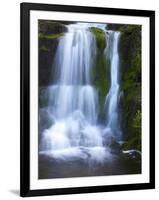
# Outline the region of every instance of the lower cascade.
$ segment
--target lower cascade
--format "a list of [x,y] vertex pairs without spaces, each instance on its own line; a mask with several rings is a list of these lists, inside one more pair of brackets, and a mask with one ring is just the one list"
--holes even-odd
[[[106,24],[86,23],[76,23],[67,25],[68,31],[60,38],[56,52],[55,59],[53,65],[56,76],[52,77],[52,85],[48,87],[47,91],[49,95],[49,101],[47,111],[50,117],[52,124],[49,128],[44,130],[42,134],[42,139],[40,143],[40,154],[45,154],[56,159],[61,159],[65,160],[70,159],[83,159],[100,163],[104,162],[112,159],[113,156],[110,145],[111,140],[120,141],[122,132],[120,127],[119,112],[119,94],[120,90],[119,71],[119,64],[118,45],[120,38],[120,33],[113,31],[106,31]],[[103,109],[105,109],[105,120],[104,122],[99,119],[99,94],[98,90],[93,83],[91,72],[93,68],[98,49],[97,50],[96,38],[90,30],[91,27],[97,27],[105,32],[105,41],[107,44],[104,51],[106,59],[108,57],[110,61],[110,86],[108,91],[105,95],[105,105],[103,105]]]

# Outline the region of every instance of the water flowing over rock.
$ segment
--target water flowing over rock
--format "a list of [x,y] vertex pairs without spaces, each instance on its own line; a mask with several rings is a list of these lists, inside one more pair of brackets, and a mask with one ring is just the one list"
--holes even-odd
[[[98,163],[106,162],[107,160],[111,160],[113,156],[110,149],[111,138],[119,140],[121,137],[121,133],[119,121],[118,108],[118,102],[120,86],[119,79],[119,65],[118,44],[120,37],[120,32],[106,32],[106,24],[86,23],[76,23],[67,25],[67,31],[60,39],[57,48],[54,63],[53,62],[54,71],[52,78],[52,85],[47,88],[47,93],[49,97],[49,101],[47,109],[48,116],[52,117],[53,124],[42,132],[42,138],[40,144],[40,154],[46,154],[56,159],[65,159],[63,160],[79,158],[86,160],[94,161]],[[107,108],[105,124],[100,123],[99,114],[99,100],[98,89],[95,87],[91,77],[91,70],[93,69],[98,49],[97,50],[96,36],[91,32],[90,27],[93,27],[101,29],[105,35],[105,41],[107,44],[104,49],[105,57],[109,57],[111,65],[110,74],[110,78],[111,82],[108,94],[105,94],[106,100],[105,104]]]
[[119,76],[119,61],[118,46],[120,35],[120,33],[118,32],[110,31],[108,37],[108,47],[107,52],[109,52],[109,57],[111,65],[111,82],[109,91],[106,97],[106,102],[105,102],[108,109],[107,110],[107,123],[106,128],[105,130],[109,132],[110,131],[119,141],[121,138],[121,133],[119,121],[119,108],[118,110],[119,104],[119,93],[120,89]]

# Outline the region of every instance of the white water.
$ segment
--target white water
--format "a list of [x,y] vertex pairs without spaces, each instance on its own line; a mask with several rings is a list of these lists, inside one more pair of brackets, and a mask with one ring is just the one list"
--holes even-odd
[[120,34],[121,33],[117,32],[110,31],[108,37],[108,42],[107,53],[109,53],[108,57],[109,57],[111,65],[110,76],[111,83],[109,91],[106,97],[106,101],[105,103],[107,107],[107,123],[105,131],[110,133],[119,140],[121,139],[121,133],[119,119],[119,91],[120,87],[119,78],[119,61],[118,46],[120,35]]
[[[105,24],[100,24],[78,23],[74,24],[68,25],[68,32],[60,39],[56,54],[54,65],[55,69],[55,75],[53,83],[48,89],[49,95],[49,105],[48,110],[54,122],[52,126],[44,131],[41,144],[41,153],[44,153],[57,159],[74,159],[76,158],[89,159],[96,162],[101,162],[112,158],[109,147],[104,145],[104,135],[105,129],[98,123],[98,92],[93,85],[90,74],[92,68],[95,61],[96,53],[97,50],[95,38],[88,28],[93,26],[105,30]],[[107,99],[109,99],[108,114],[108,123],[106,128],[114,129],[111,128],[117,124],[117,109],[118,105],[117,100],[119,91],[118,74],[118,64],[119,60],[117,50],[119,35],[120,34],[116,33],[113,36],[113,44],[111,62],[111,85]]]

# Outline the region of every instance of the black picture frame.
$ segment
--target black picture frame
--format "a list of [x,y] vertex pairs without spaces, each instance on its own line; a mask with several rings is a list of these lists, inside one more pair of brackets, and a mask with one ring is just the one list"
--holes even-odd
[[[115,191],[132,190],[147,189],[151,189],[155,188],[155,11],[143,10],[119,9],[113,8],[91,7],[76,6],[66,5],[59,5],[27,3],[21,3],[20,8],[21,14],[20,18],[21,22],[21,61],[20,66],[21,64],[21,81],[20,85],[21,101],[20,114],[21,118],[20,127],[21,136],[20,147],[20,194],[23,197],[46,195],[75,194],[78,193],[87,193],[102,192]],[[150,124],[150,128],[149,133],[151,133],[149,142],[150,146],[150,179],[148,183],[125,184],[117,185],[108,185],[96,186],[80,187],[64,188],[54,189],[56,188],[49,189],[45,189],[31,190],[30,187],[30,99],[30,54],[29,56],[30,50],[30,12],[31,10],[48,11],[52,11],[69,12],[101,14],[129,16],[148,17],[150,21],[150,37],[146,39],[150,40],[150,72],[149,76],[150,80],[150,118],[149,116]]]

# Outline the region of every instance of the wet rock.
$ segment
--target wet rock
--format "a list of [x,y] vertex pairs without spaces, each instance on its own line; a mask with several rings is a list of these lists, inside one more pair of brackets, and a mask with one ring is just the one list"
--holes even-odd
[[39,33],[38,31],[39,37],[39,41],[38,47],[39,45],[39,86],[46,86],[51,85],[52,81],[51,81],[54,74],[53,64],[57,47],[59,42],[59,39],[63,36],[66,31],[67,33],[67,28],[64,24],[57,22],[45,20],[40,20],[39,23]]
[[60,33],[65,32],[67,31],[67,27],[63,24],[62,23],[50,20],[39,20],[39,32],[45,34],[56,34]]
[[41,134],[44,130],[49,128],[54,122],[54,121],[53,117],[49,114],[48,110],[44,108],[43,108],[39,110],[39,132],[40,136]]

